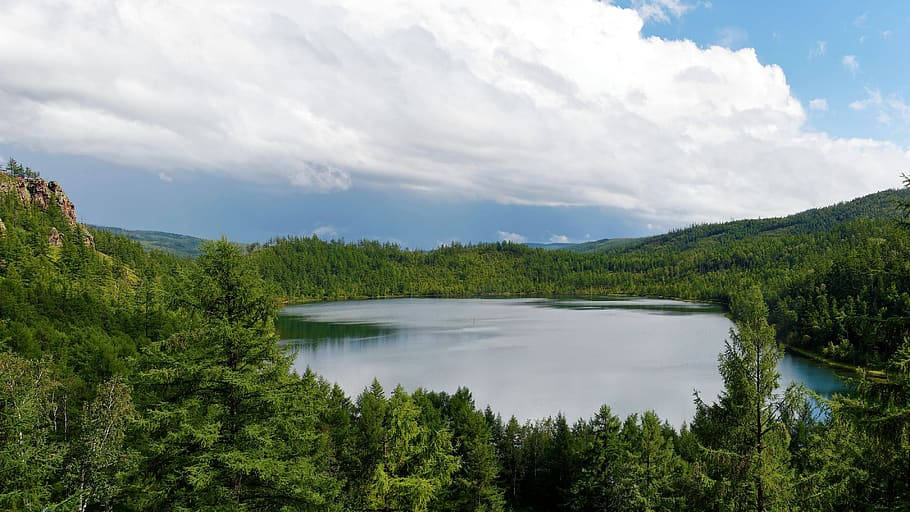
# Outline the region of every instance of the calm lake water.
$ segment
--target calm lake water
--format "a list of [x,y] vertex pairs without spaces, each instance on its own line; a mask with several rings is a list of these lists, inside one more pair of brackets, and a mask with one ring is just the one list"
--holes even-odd
[[[655,299],[610,297],[595,299],[399,299],[338,302],[285,306],[276,323],[282,338],[299,350],[294,367],[302,372],[307,366],[339,385],[351,396],[356,396],[377,377],[388,392],[400,383],[409,391],[419,387],[432,390],[453,392],[460,386],[469,387],[479,408],[488,404],[505,418],[513,414],[522,419],[545,417],[562,411],[570,421],[592,415],[604,403],[621,416],[650,409],[677,426],[694,415],[693,391],[697,389],[707,401],[715,398],[723,385],[717,370],[717,357],[732,325],[718,306]],[[832,372],[805,359],[787,355],[781,363],[782,385],[796,380],[825,395],[842,389],[843,384]]]

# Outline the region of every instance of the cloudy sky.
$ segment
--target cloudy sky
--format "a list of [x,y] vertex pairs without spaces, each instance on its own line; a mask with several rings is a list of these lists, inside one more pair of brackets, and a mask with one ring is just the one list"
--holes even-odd
[[174,0],[0,0],[0,155],[16,157],[64,184],[86,222],[252,241],[282,235],[386,239],[417,248],[454,240],[568,241],[649,234],[694,222],[785,214],[896,186],[900,172],[910,170],[910,76],[905,49],[910,47],[910,3],[800,2],[637,0],[608,3],[589,0],[322,0],[185,2]]

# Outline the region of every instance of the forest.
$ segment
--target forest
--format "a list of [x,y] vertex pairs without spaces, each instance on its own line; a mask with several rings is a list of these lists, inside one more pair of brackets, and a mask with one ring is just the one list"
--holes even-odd
[[[905,510],[910,508],[910,342],[907,335],[910,234],[900,220],[907,191],[890,191],[790,217],[696,226],[604,252],[547,251],[509,243],[446,246],[432,251],[413,251],[382,243],[284,239],[244,248],[224,240],[203,243],[201,255],[190,259],[151,249],[109,231],[93,230],[91,246],[56,204],[24,206],[14,194],[0,194],[0,505],[3,510],[261,510],[302,511]],[[292,356],[278,341],[272,322],[281,301],[404,296],[560,295],[622,293],[716,301],[725,304],[736,324],[717,360],[725,388],[719,397],[695,396],[696,415],[677,429],[647,410],[619,419],[607,404],[577,422],[559,415],[523,423],[476,406],[468,389],[447,393],[376,382],[357,396],[348,396],[325,375],[291,372]],[[860,367],[851,393],[825,400],[797,387],[781,389],[777,363],[786,345],[799,347]],[[886,378],[867,378],[866,369],[877,369]]]

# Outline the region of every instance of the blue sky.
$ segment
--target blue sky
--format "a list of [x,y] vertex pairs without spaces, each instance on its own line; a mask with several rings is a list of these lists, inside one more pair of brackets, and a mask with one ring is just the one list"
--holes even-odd
[[477,0],[453,10],[446,2],[260,2],[198,6],[175,2],[108,2],[73,2],[68,11],[41,1],[6,2],[0,12],[8,22],[0,29],[0,68],[14,72],[0,74],[0,156],[11,155],[63,183],[84,222],[255,242],[282,235],[383,239],[422,249],[455,240],[575,241],[651,234],[688,223],[790,213],[898,185],[900,170],[910,170],[910,73],[904,49],[910,47],[910,3],[633,1],[607,5],[585,0],[524,0],[500,5]]

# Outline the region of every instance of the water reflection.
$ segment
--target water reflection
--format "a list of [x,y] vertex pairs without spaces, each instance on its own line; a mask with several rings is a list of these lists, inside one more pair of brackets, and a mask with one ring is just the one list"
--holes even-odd
[[[403,299],[325,303],[291,306],[283,309],[276,325],[284,340],[298,350],[295,366],[300,370],[309,367],[341,385],[350,395],[356,395],[376,377],[388,389],[399,383],[411,390],[417,387],[453,392],[460,386],[470,387],[479,407],[488,404],[505,416],[515,414],[524,420],[563,412],[571,419],[590,416],[605,402],[621,415],[653,409],[677,426],[693,414],[692,392],[697,389],[706,400],[718,394],[722,384],[717,369],[717,357],[732,324],[718,306],[657,299],[603,297],[563,298],[550,299]],[[841,389],[840,381],[827,369],[788,355],[781,364],[782,387],[794,379],[825,395]]]

